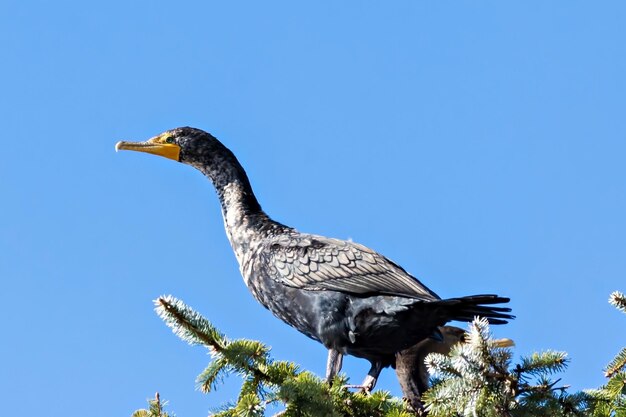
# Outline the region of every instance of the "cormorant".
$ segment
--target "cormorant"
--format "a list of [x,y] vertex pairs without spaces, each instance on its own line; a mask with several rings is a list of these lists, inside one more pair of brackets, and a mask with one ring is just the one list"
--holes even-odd
[[367,392],[373,388],[382,369],[395,363],[395,354],[429,337],[442,338],[437,328],[452,320],[471,321],[476,315],[488,318],[492,324],[502,324],[512,317],[509,308],[491,306],[508,302],[508,298],[491,295],[481,295],[442,299],[398,265],[375,251],[357,243],[304,233],[272,220],[261,208],[252,190],[248,177],[233,153],[209,133],[188,126],[167,131],[144,142],[118,142],[115,150],[134,150],[158,155],[193,166],[210,179],[219,197],[227,236],[233,249],[246,285],[258,301],[276,316],[311,338],[322,343],[329,351],[326,373],[327,380],[331,381],[341,368],[343,354],[367,359],[372,365],[362,386]]

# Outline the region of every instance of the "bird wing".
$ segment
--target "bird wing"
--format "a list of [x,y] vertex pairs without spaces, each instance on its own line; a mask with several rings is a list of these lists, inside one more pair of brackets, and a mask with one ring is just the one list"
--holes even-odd
[[427,300],[439,300],[438,296],[401,267],[378,253],[362,245],[352,242],[312,235],[297,234],[274,237],[265,242],[259,256],[264,272],[285,285],[297,288],[311,290],[333,290],[356,294],[377,294],[398,295]]

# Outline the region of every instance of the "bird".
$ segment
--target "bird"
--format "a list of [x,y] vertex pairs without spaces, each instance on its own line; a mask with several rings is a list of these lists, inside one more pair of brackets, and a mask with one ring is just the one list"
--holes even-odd
[[509,302],[509,298],[489,294],[443,299],[395,262],[359,243],[300,232],[271,218],[262,209],[254,193],[245,170],[232,152],[210,133],[191,127],[181,127],[169,130],[142,142],[118,141],[115,146],[116,151],[126,150],[143,152],[160,156],[191,166],[201,172],[212,182],[220,202],[226,234],[236,257],[243,280],[255,299],[277,317],[310,338],[323,344],[328,351],[325,377],[330,384],[341,369],[343,357],[349,355],[368,360],[371,366],[361,386],[362,391],[372,391],[382,368],[395,365],[395,355],[427,338],[444,340],[439,328],[451,320],[471,322],[476,315],[486,318],[493,324],[503,324],[513,318],[510,308],[495,305]]

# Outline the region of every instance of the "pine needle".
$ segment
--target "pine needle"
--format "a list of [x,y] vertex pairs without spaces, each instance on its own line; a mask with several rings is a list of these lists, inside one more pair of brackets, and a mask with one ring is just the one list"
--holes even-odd
[[615,373],[625,370],[626,366],[626,347],[620,351],[607,367],[605,374],[606,378],[611,378]]
[[173,331],[178,337],[192,345],[204,345],[209,346],[217,351],[223,350],[226,342],[224,335],[219,332],[211,323],[198,313],[186,305],[181,301],[170,295],[171,296],[163,296],[154,301],[157,313]]
[[611,304],[620,310],[626,313],[626,295],[618,291],[614,291],[610,296],[609,299],[609,303]]

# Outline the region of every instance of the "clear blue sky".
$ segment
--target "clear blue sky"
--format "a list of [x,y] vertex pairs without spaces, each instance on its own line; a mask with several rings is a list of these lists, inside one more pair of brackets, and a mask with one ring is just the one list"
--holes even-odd
[[[209,397],[194,391],[194,379],[210,359],[201,348],[187,347],[166,328],[152,311],[152,300],[162,294],[174,294],[202,312],[229,336],[260,339],[272,346],[275,358],[293,360],[322,375],[326,357],[324,349],[274,318],[253,300],[244,285],[224,233],[217,200],[210,183],[192,168],[149,155],[113,152],[119,139],[142,140],[175,126],[190,125],[209,130],[234,151],[248,171],[262,206],[276,219],[305,231],[358,241],[372,247],[404,266],[443,297],[492,292],[511,297],[517,321],[496,329],[496,335],[516,339],[518,355],[549,348],[568,351],[573,361],[562,380],[578,389],[602,384],[602,368],[626,342],[626,318],[606,303],[610,291],[626,288],[626,6],[621,1],[297,2],[185,2],[109,1],[100,3],[3,0],[0,4],[0,113],[2,120],[2,162],[0,166],[0,261],[2,336],[0,347],[0,389],[3,415],[127,416],[158,389],[179,416],[201,416],[235,395],[237,377]],[[358,382],[368,365],[354,358],[344,368]],[[392,372],[386,371],[379,386],[400,394]]]

